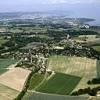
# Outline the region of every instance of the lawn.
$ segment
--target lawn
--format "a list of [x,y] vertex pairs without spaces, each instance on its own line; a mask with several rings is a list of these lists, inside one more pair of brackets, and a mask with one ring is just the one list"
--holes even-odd
[[55,75],[50,78],[50,79],[45,81],[44,83],[40,85],[41,86],[37,88],[36,91],[47,93],[52,93],[56,94],[67,95],[71,93],[71,92],[76,86],[79,82],[81,78],[79,77],[74,76],[61,73],[56,73]]
[[0,59],[0,74],[1,74],[7,71],[9,69],[5,69],[8,67],[12,64],[13,64],[17,61],[15,60],[14,60],[10,58],[11,59]]
[[29,90],[32,90],[33,89],[40,84],[44,77],[44,74],[41,74],[37,73],[33,75],[30,81],[29,88]]

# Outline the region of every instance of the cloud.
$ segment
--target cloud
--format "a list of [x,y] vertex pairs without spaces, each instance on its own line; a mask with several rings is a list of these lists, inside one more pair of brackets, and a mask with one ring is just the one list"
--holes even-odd
[[89,3],[100,3],[100,0],[45,0],[41,3],[46,4],[76,4]]

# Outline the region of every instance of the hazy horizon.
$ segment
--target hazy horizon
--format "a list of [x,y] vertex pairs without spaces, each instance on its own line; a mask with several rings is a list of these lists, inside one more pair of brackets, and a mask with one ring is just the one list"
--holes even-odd
[[0,12],[3,12],[1,13],[6,12],[48,12],[53,11],[62,13],[63,11],[67,16],[72,17],[86,17],[93,18],[99,21],[99,24],[100,22],[100,20],[99,20],[100,16],[100,1],[98,0],[2,0],[4,1],[0,1]]

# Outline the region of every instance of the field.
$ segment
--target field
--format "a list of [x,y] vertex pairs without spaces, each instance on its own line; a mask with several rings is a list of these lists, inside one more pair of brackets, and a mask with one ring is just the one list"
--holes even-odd
[[49,58],[48,65],[48,69],[54,70],[54,71],[68,74],[72,75],[79,76],[79,77],[84,75],[86,68],[87,67],[89,67],[92,71],[92,67],[94,67],[96,62],[95,60],[89,59],[85,57],[78,57],[72,56],[74,57],[60,56],[52,56]]
[[17,62],[18,61],[8,58],[10,59],[0,59],[0,74],[2,74],[7,71],[9,70],[6,68],[13,64]]
[[92,46],[93,49],[99,52],[100,52],[100,46]]
[[97,77],[99,77],[100,79],[100,60],[97,61],[97,67],[96,65],[97,71]]
[[5,38],[0,37],[0,46],[8,41],[9,40],[3,39]]
[[47,31],[46,28],[34,27],[20,27],[22,28],[18,27],[16,28],[15,26],[15,28],[11,28],[9,31],[13,33],[19,33],[23,32],[28,33],[32,32],[37,33],[35,32],[40,33],[45,33]]
[[[89,86],[87,83],[87,81],[92,79],[96,77],[97,77],[97,66],[96,68],[97,64],[97,61],[93,59],[91,59],[84,57],[78,57],[72,56],[74,57],[59,56],[53,56],[49,58],[48,67],[48,69],[53,70],[57,72],[63,73],[75,76],[81,77],[81,79],[79,83],[76,87],[75,90],[82,88],[84,88]],[[94,85],[92,86],[91,84],[91,87],[94,87]]]
[[[37,92],[30,93],[28,91],[22,100],[89,100],[89,97],[80,96],[76,97],[77,96],[74,97],[70,96],[58,95],[53,94],[55,95],[51,94],[39,93],[38,92],[36,93]],[[93,99],[91,100],[95,100],[97,99]],[[98,100],[99,100],[99,99],[98,98]]]
[[29,90],[31,90],[35,88],[37,87],[35,86],[38,86],[40,84],[44,77],[44,74],[41,74],[37,73],[33,75],[30,81],[29,88]]
[[53,71],[51,75],[50,75],[43,81],[42,81],[44,77],[38,74],[34,76],[34,74],[31,80],[30,89],[26,94],[23,99],[24,100],[29,100],[27,99],[33,100],[34,97],[34,100],[52,100],[52,98],[56,100],[73,100],[73,97],[76,100],[88,100],[89,98],[89,96],[88,95],[75,97],[71,96],[67,96],[70,95],[73,91],[77,91],[76,90],[88,87],[92,87],[91,88],[98,86],[99,85],[88,85],[87,82],[92,79],[98,77],[96,76],[100,77],[100,61],[94,60],[96,59],[91,59],[84,57],[78,57],[72,56],[74,57],[60,56],[51,56],[48,60],[48,69]]
[[81,35],[80,34],[79,39],[84,39],[82,40],[86,39],[86,41],[92,41],[99,40],[99,38],[96,38],[96,35]]
[[[0,83],[4,85],[9,87],[18,91],[21,91],[23,88],[25,82],[30,72],[30,71],[20,68],[14,68],[12,69],[11,69],[5,73],[1,75],[0,76]],[[1,90],[0,89],[0,91],[1,91]]]
[[45,81],[44,83],[40,85],[41,86],[37,88],[37,91],[47,93],[53,93],[57,94],[66,95],[70,94],[70,93],[76,86],[80,80],[82,78],[74,76],[60,73],[55,73],[55,75],[53,75],[50,79]]
[[10,88],[4,85],[0,84],[0,100],[12,100],[17,96],[19,92],[16,90]]

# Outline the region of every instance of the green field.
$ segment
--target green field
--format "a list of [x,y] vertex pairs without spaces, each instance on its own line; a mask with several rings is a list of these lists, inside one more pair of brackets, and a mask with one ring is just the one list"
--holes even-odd
[[100,79],[100,60],[97,61],[97,67],[96,65],[97,71],[97,77],[99,77]]
[[100,46],[93,46],[92,48],[97,51],[100,52]]
[[[75,89],[76,90],[81,88],[85,88],[89,86],[87,83],[87,81],[92,79],[96,77],[97,77],[97,67],[96,69],[97,63],[96,65],[97,61],[98,60],[92,59],[91,59],[84,57],[78,57],[72,56],[74,57],[62,56],[51,56],[49,59],[48,65],[48,69],[54,70],[54,71],[67,74],[75,76],[82,77],[81,81],[79,83]],[[94,85],[92,86],[91,84],[91,87],[94,87]]]
[[0,37],[0,46],[8,41],[9,40],[7,40],[2,37]]
[[46,28],[34,27],[21,27],[21,30],[20,27],[14,27],[16,28],[11,28],[9,31],[13,33],[23,33],[21,32],[27,33],[34,32],[37,33],[35,32],[40,33],[46,33],[47,29]]
[[19,92],[4,85],[0,84],[0,100],[12,100],[17,96]]
[[[79,96],[75,97],[77,96],[72,96],[74,97],[70,96],[58,95],[46,94],[42,93],[38,93],[32,92],[34,93],[26,93],[26,94],[22,100],[89,100],[89,97]],[[98,100],[99,100],[99,99],[98,98]]]
[[33,89],[40,84],[44,77],[44,74],[41,74],[37,73],[33,75],[30,81],[29,88],[29,90],[32,90]]
[[37,88],[37,91],[47,93],[53,93],[57,94],[66,95],[67,93],[67,95],[71,93],[71,92],[76,86],[79,82],[81,78],[79,77],[74,76],[61,73],[55,73],[55,75],[50,78],[50,79],[45,81],[44,83],[40,85],[41,86]]
[[13,65],[16,61],[17,60],[9,59],[0,59],[0,74],[1,74],[7,71],[8,69],[5,68],[9,67],[12,63]]

